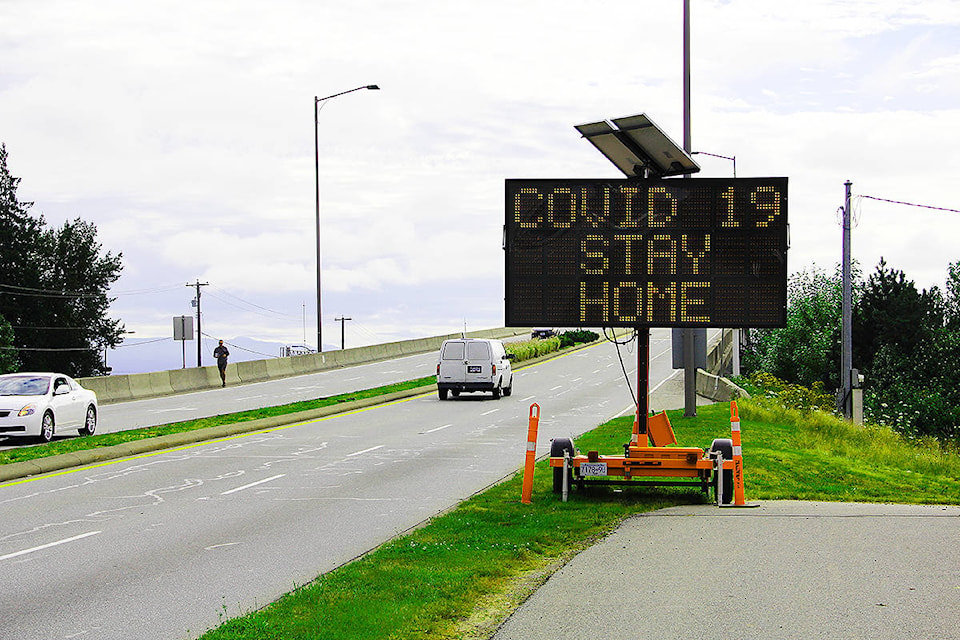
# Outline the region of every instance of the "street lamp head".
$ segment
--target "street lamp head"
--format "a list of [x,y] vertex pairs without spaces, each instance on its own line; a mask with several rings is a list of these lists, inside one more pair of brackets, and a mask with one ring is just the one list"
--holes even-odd
[[371,90],[379,90],[380,88],[378,85],[374,84],[370,85],[368,85],[367,84],[366,89]]

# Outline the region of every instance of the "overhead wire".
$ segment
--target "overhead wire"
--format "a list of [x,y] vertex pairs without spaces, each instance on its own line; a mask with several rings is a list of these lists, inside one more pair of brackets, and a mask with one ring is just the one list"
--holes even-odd
[[855,198],[864,198],[872,200],[908,206],[949,212],[960,213],[960,210],[951,208],[933,206],[914,203],[883,198],[861,194],[857,194]]

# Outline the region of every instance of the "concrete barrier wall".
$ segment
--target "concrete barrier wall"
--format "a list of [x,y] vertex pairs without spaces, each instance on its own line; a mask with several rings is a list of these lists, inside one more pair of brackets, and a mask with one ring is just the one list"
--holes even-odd
[[[349,349],[282,358],[247,361],[228,364],[227,378],[228,384],[247,383],[300,375],[392,358],[437,351],[444,340],[461,337],[461,333]],[[215,366],[135,374],[84,378],[78,379],[83,386],[96,392],[101,403],[106,404],[169,395],[218,387],[222,384]],[[698,370],[697,383],[698,395],[720,401],[728,401],[736,396],[749,397],[748,393],[722,376],[729,362],[732,338],[729,331],[709,342],[707,358],[708,371]],[[495,328],[466,333],[467,337],[500,339],[529,335],[529,328]]]
[[730,364],[732,357],[733,332],[725,331],[708,345],[707,360],[708,370],[698,369],[697,374],[697,395],[719,402],[726,402],[741,397],[749,397],[749,393],[723,376]]
[[[229,364],[226,371],[228,384],[247,383],[311,373],[409,355],[438,351],[443,341],[462,336],[458,333],[426,338],[414,339],[342,350],[273,359],[246,361]],[[80,378],[81,385],[97,393],[99,402],[107,404],[201,390],[220,386],[221,382],[216,365],[137,374]],[[467,337],[501,339],[530,334],[530,328],[494,328],[466,333]]]

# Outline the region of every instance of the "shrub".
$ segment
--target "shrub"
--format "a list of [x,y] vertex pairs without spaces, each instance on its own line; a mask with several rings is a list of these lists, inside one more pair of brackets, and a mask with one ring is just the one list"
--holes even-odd
[[824,391],[822,382],[818,381],[813,384],[811,388],[786,382],[769,373],[760,371],[755,373],[737,382],[753,395],[772,400],[784,407],[806,413],[816,410],[834,414],[836,401],[832,395]]
[[595,332],[587,330],[576,330],[572,331],[565,331],[559,335],[561,348],[563,348],[581,343],[588,343],[593,342],[599,339],[599,335]]

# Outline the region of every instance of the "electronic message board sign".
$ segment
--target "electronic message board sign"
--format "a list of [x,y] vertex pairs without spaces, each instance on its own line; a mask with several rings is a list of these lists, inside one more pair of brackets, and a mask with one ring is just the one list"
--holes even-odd
[[549,180],[506,179],[505,230],[506,326],[671,327],[785,327],[788,233],[787,216],[787,178],[719,179],[695,178],[691,179]]

